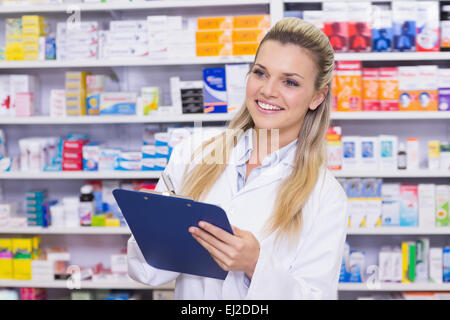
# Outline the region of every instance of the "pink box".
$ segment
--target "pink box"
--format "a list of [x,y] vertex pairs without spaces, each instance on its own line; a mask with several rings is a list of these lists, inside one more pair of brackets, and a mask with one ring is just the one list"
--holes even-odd
[[30,117],[34,115],[34,93],[32,92],[17,92],[15,95],[15,113],[16,117]]
[[82,169],[82,162],[76,161],[67,161],[67,160],[62,162],[62,170],[65,171],[81,171]]
[[76,161],[82,161],[82,154],[78,152],[63,151],[63,160]]

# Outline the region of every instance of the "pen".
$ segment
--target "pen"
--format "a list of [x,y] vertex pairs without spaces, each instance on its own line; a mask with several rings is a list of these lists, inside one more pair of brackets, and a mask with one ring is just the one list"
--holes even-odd
[[168,175],[163,172],[162,171],[161,176],[165,185],[169,192],[173,193],[171,194],[176,194],[175,191],[175,189],[169,175]]

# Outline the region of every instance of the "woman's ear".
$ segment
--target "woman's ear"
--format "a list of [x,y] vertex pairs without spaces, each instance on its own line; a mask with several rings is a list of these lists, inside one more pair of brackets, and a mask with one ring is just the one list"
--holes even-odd
[[314,97],[310,104],[309,108],[310,110],[314,110],[324,101],[327,96],[329,90],[329,86],[327,86],[322,89],[316,92]]

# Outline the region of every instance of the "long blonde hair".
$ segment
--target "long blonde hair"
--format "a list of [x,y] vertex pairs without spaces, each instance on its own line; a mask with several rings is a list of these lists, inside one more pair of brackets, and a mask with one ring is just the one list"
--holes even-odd
[[[274,25],[261,42],[255,57],[255,61],[262,44],[269,39],[285,44],[294,44],[307,50],[312,56],[315,61],[317,73],[315,81],[315,89],[320,90],[328,87],[326,98],[315,110],[308,110],[304,118],[298,138],[294,169],[288,177],[281,184],[275,203],[274,210],[266,226],[268,232],[277,232],[276,237],[287,235],[289,239],[295,238],[299,235],[302,222],[302,210],[313,190],[320,175],[320,171],[326,160],[325,137],[329,124],[331,104],[331,85],[334,62],[334,52],[326,36],[312,24],[296,18],[284,18]],[[253,121],[245,103],[231,121],[228,127],[227,133],[223,133],[205,142],[192,155],[191,161],[204,151],[202,158],[213,157],[224,160],[214,162],[202,161],[190,170],[186,170],[181,193],[197,200],[204,199],[225,169],[228,158],[232,150],[245,131],[254,127]]]

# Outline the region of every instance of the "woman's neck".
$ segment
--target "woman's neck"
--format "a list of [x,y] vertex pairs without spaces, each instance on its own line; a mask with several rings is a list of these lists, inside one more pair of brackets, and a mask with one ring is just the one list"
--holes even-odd
[[260,165],[263,159],[268,155],[275,152],[280,149],[297,139],[298,135],[290,134],[292,135],[281,134],[279,129],[260,129],[256,128],[252,131],[253,133],[252,137],[254,146],[250,160],[254,163]]

